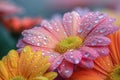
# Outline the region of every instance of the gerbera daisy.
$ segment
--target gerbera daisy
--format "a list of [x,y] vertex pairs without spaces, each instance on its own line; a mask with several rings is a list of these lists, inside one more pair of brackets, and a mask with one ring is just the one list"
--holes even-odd
[[77,13],[78,12],[72,11],[74,12],[69,12],[65,14],[64,15],[63,20],[62,20],[59,18],[58,17],[53,19],[49,22],[45,20],[46,21],[43,21],[40,27],[35,27],[35,28],[23,31],[22,34],[24,36],[23,39],[20,40],[17,46],[17,47],[21,48],[25,46],[26,45],[30,45],[34,51],[41,50],[45,53],[43,55],[51,56],[50,62],[52,62],[52,64],[50,68],[50,70],[53,70],[57,68],[58,72],[60,73],[62,77],[70,77],[73,72],[74,66],[75,63],[81,67],[88,68],[92,68],[93,66],[93,61],[96,57],[106,55],[109,53],[107,46],[110,42],[110,39],[105,36],[116,31],[118,28],[112,25],[112,24],[114,20],[106,15],[99,12],[90,12],[85,15],[82,16]]
[[27,47],[25,47],[22,51],[20,55],[19,55],[17,51],[13,50],[10,51],[7,56],[3,57],[2,61],[1,59],[0,62],[0,80],[53,80],[57,75],[57,73],[53,72],[46,72],[48,69],[50,65],[50,63],[48,61],[48,57],[43,57],[41,52],[38,52],[34,53],[28,45]]
[[112,42],[109,47],[110,51],[110,54],[109,55],[104,57],[100,57],[95,60],[95,65],[94,69],[90,70],[81,70],[76,72],[72,75],[70,79],[67,80],[120,80],[120,48],[119,50],[120,46],[120,30],[114,34],[110,35],[110,38]]

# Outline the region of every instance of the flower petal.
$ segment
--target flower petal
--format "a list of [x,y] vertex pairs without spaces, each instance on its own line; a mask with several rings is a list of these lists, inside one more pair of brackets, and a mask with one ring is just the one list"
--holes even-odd
[[93,49],[89,47],[81,47],[80,50],[83,56],[83,58],[84,58],[88,59],[93,60],[99,56],[99,55],[96,50]]
[[41,49],[43,57],[44,56],[48,56],[49,57],[49,61],[52,62],[58,57],[60,56],[60,54],[51,50],[47,49]]
[[[8,72],[12,75],[14,76],[18,74],[18,65],[19,67],[18,62],[19,62],[18,59],[19,61],[19,56],[17,51],[13,50],[9,51],[8,55],[6,56],[6,60],[4,57],[3,62],[8,64],[5,66],[10,70]],[[7,62],[6,63],[6,61],[7,61]],[[11,72],[11,70],[12,70],[12,71]]]
[[51,63],[51,65],[49,69],[51,70],[55,70],[62,62],[63,60],[63,56],[61,56],[57,57],[54,61],[50,61]]
[[85,68],[93,68],[94,67],[94,63],[93,60],[86,59],[82,59],[80,63],[79,64],[80,67]]
[[[60,41],[62,39],[66,38],[67,36],[67,35],[64,29],[60,19],[58,18],[54,18],[56,19],[52,19],[50,23],[48,21],[44,20],[41,24],[44,28],[50,32],[52,33],[50,34],[52,34]],[[58,35],[59,33],[59,37]]]
[[24,44],[26,43],[21,39],[20,39],[17,44],[16,46],[19,48],[22,48],[26,46],[28,44]]
[[102,35],[108,35],[118,30],[118,27],[117,27],[112,24],[114,21],[113,19],[108,17],[108,18],[105,19],[101,24],[97,25],[97,27],[93,30],[91,32],[88,36],[91,36],[96,35],[96,36],[100,35],[104,36]]
[[105,75],[108,75],[109,71],[110,73],[111,71],[115,65],[113,62],[113,60],[112,60],[110,55],[106,56],[97,58],[94,62],[95,62],[95,64],[94,69],[100,72]]
[[65,53],[64,54],[64,58],[68,61],[74,64],[78,64],[80,61],[82,57],[82,55],[80,51],[76,50],[70,50]]
[[48,80],[53,80],[57,77],[57,73],[53,72],[49,72],[44,75],[44,76],[48,78]]
[[9,75],[7,71],[3,62],[1,60],[0,63],[0,78],[3,78],[0,80],[9,80]]
[[87,69],[88,70],[83,70],[75,72],[74,72],[72,76],[68,79],[66,80],[104,80],[105,78],[97,72],[95,70]]
[[105,56],[109,54],[109,49],[106,47],[92,47],[93,49],[97,51],[100,56]]
[[77,33],[78,28],[80,24],[81,19],[78,13],[74,11],[70,13],[69,12],[65,14],[64,13],[63,22],[64,28],[68,36],[72,35],[76,35]]
[[99,12],[89,12],[89,13],[83,16],[81,22],[80,26],[78,30],[78,35],[81,37],[85,38],[92,30],[106,18],[106,15]]
[[27,43],[21,39],[20,39],[17,44],[18,49],[19,47],[18,51],[21,52],[22,50],[26,45],[31,47],[34,52],[43,50],[50,51],[51,49],[50,48],[40,47],[32,45]]
[[46,50],[48,49],[44,50],[46,49],[42,49],[42,55],[44,56],[48,56],[49,57],[49,61],[51,64],[50,68],[48,69],[51,71],[55,70],[61,63],[64,57],[58,53],[51,50]]
[[110,40],[109,38],[101,36],[92,36],[94,37],[89,37],[85,40],[84,45],[89,46],[105,46],[109,45],[111,41]]
[[43,28],[41,27],[35,27],[32,29],[26,30],[22,32],[23,37],[24,35],[23,41],[31,45],[38,46],[39,47],[43,47],[54,48],[55,46],[58,42],[56,38],[49,32]]
[[68,78],[72,75],[74,66],[73,64],[68,62],[64,60],[60,66],[58,67],[58,71],[63,78]]

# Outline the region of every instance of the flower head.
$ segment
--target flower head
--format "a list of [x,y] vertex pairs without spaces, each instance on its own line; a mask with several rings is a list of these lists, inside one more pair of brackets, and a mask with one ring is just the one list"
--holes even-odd
[[52,62],[50,69],[53,70],[57,68],[58,72],[60,73],[62,77],[70,77],[73,72],[74,66],[75,68],[74,64],[75,64],[81,67],[88,68],[93,68],[93,60],[100,56],[108,55],[109,51],[107,47],[111,41],[110,40],[110,39],[106,37],[107,35],[112,33],[119,29],[112,24],[114,20],[111,18],[110,18],[105,14],[98,12],[90,12],[85,15],[81,16],[76,12],[74,10],[73,12],[69,12],[64,14],[63,20],[59,19],[60,18],[55,18],[49,22],[45,20],[46,21],[43,21],[40,27],[35,27],[35,28],[23,31],[22,34],[24,36],[23,39],[20,40],[17,46],[17,47],[21,48],[25,46],[26,45],[30,45],[34,51],[41,50],[45,53],[42,55],[48,55],[51,57],[50,62]]
[[35,18],[25,17],[22,19],[21,19],[17,17],[12,17],[14,18],[6,18],[2,20],[3,23],[8,30],[14,33],[19,33],[26,29],[32,28],[33,27],[38,24],[40,24],[41,20],[40,18]]
[[114,34],[113,34],[109,36],[112,42],[109,46],[110,53],[109,55],[104,57],[100,57],[95,60],[95,64],[94,69],[90,70],[81,70],[77,72],[76,72],[72,75],[70,79],[67,80],[95,80],[93,79],[98,80],[120,80],[120,48],[119,50],[120,46],[120,29],[119,31]]
[[0,62],[0,80],[53,80],[57,75],[57,73],[53,72],[46,72],[50,66],[50,63],[48,61],[48,57],[43,57],[41,52],[36,52],[35,54],[32,50],[31,52],[31,48],[27,46],[28,47],[25,47],[22,51],[20,55],[19,55],[17,51],[13,50],[10,51],[7,56],[3,57],[3,58]]

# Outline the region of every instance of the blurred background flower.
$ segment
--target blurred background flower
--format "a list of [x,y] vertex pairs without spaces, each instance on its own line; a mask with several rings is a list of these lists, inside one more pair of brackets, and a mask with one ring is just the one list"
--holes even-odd
[[23,30],[32,28],[33,27],[37,25],[38,24],[39,25],[41,21],[41,18],[38,17],[34,18],[28,17],[20,18],[16,16],[15,17],[4,19],[2,21],[6,28],[12,33],[19,33],[20,34]]

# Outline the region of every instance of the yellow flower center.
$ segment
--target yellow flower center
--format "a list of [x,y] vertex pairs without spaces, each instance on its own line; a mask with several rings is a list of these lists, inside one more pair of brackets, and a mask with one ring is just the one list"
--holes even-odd
[[11,80],[26,80],[24,77],[20,76],[16,76],[10,79]]
[[115,67],[112,71],[109,76],[111,80],[120,80],[120,66],[116,66],[118,67]]
[[67,51],[68,50],[72,49],[76,49],[80,47],[82,44],[82,39],[80,37],[76,36],[71,36],[62,40],[56,45],[55,50],[57,52],[61,53],[61,54]]

